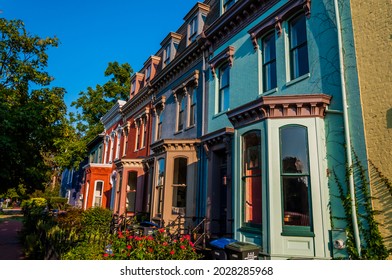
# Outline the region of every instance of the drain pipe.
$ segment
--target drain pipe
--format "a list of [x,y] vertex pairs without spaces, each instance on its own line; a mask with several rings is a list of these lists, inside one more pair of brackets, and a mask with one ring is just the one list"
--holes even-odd
[[[339,66],[341,82],[342,94],[343,110],[344,126],[345,132],[346,152],[347,162],[349,167],[353,166],[352,165],[351,144],[350,137],[350,133],[348,115],[348,108],[347,101],[346,84],[345,77],[343,56],[342,49],[343,49],[341,28],[340,15],[338,4],[338,0],[334,0],[335,11],[338,40],[339,58]],[[361,256],[361,249],[360,240],[356,210],[355,196],[354,179],[353,172],[350,172],[349,177],[349,187],[351,199],[351,207],[352,215],[353,231],[356,246],[359,256]]]

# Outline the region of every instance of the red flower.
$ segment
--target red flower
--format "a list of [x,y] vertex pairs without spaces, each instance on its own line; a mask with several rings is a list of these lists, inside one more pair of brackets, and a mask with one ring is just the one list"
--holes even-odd
[[160,228],[159,230],[158,228],[159,233],[164,233],[165,231],[165,229],[164,228]]
[[167,246],[169,244],[167,242],[163,242],[162,244],[163,246]]
[[148,251],[151,253],[153,253],[153,249],[152,248],[148,248]]
[[110,255],[108,253],[104,253],[103,256],[104,257],[108,257]]
[[129,238],[127,239],[131,239],[130,240],[134,238],[135,237],[131,235],[127,237]]
[[185,235],[184,238],[189,241],[190,239],[190,235]]
[[186,247],[184,245],[181,245],[180,247],[183,251]]
[[173,250],[171,250],[170,253],[172,255],[174,255],[175,251]]
[[193,242],[189,242],[190,246],[193,247],[194,247],[194,243]]
[[129,250],[133,248],[132,247],[131,245],[127,245],[127,249]]

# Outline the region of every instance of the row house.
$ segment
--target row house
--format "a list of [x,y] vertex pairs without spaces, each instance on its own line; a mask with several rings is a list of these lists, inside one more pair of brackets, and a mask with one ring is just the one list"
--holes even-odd
[[[352,150],[357,151],[358,158],[367,165],[368,155],[360,98],[357,81],[354,39],[346,30],[353,30],[350,7],[337,5],[337,1],[315,0],[207,0],[195,4],[185,16],[183,24],[174,32],[167,33],[156,54],[148,58],[141,70],[132,76],[129,100],[117,102],[102,119],[105,129],[93,146],[102,153],[97,163],[92,161],[87,165],[83,197],[84,208],[99,206],[110,208],[115,213],[131,216],[141,214],[160,225],[175,223],[181,216],[185,221],[184,227],[191,226],[205,217],[207,231],[212,238],[229,237],[259,245],[263,256],[272,259],[306,258],[313,259],[347,258],[346,241],[347,219],[341,219],[345,214],[340,196],[340,182],[345,182],[345,166],[350,164]],[[350,218],[354,227],[354,244],[359,250],[363,245],[364,234],[355,231],[360,216]],[[344,190],[355,193],[355,186],[350,184]],[[351,201],[353,209],[362,211]]]

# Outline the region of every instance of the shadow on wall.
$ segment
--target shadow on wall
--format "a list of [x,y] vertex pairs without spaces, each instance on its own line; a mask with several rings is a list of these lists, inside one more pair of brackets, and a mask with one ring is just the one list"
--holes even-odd
[[392,128],[392,109],[391,107],[388,111],[387,109],[386,118],[387,128],[390,129]]
[[[372,195],[374,198],[374,210],[376,210],[376,219],[379,224],[379,228],[383,238],[384,238],[384,243],[388,250],[392,250],[392,194],[391,183],[388,178],[384,177],[374,164],[371,161],[369,165],[370,173],[370,178],[372,185]],[[392,256],[390,255],[389,260]]]

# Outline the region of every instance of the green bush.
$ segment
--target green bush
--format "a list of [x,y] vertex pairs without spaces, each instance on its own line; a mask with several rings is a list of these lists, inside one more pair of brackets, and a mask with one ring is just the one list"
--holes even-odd
[[110,229],[110,225],[112,218],[112,212],[108,209],[107,209],[96,207],[87,210],[82,213],[82,219],[83,231],[87,232],[91,232],[108,233]]

